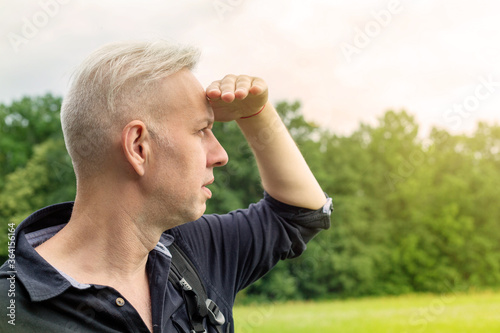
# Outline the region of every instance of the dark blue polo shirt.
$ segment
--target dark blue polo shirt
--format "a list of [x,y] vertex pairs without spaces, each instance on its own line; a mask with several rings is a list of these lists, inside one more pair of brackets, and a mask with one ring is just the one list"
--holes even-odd
[[[154,332],[189,332],[188,316],[182,296],[168,281],[171,258],[168,247],[175,241],[190,258],[196,267],[207,290],[208,297],[215,301],[225,316],[224,332],[234,332],[232,310],[236,293],[267,273],[279,260],[298,256],[305,250],[307,241],[313,238],[320,230],[330,228],[330,211],[329,207],[315,211],[284,204],[265,194],[264,199],[246,209],[237,210],[224,215],[205,215],[196,221],[173,228],[163,233],[155,249],[150,252],[146,266],[149,279]],[[73,203],[63,203],[44,208],[32,214],[17,227],[15,235],[15,265],[11,266],[6,262],[0,269],[0,307],[4,313],[0,318],[0,332],[149,332],[137,311],[117,290],[106,286],[82,284],[52,266],[36,253],[34,248],[57,233],[70,219]],[[214,328],[208,327],[206,332],[216,332]]]

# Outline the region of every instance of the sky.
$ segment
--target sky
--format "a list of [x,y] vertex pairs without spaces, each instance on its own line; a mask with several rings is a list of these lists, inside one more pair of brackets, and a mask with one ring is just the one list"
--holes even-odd
[[434,126],[456,133],[473,131],[478,121],[500,124],[500,2],[492,0],[355,0],[287,0],[155,0],[149,1],[127,0],[66,0],[12,1],[0,0],[0,103],[9,103],[25,95],[34,96],[50,92],[64,97],[73,70],[88,54],[100,46],[112,41],[165,39],[175,42],[196,45],[202,50],[202,57],[194,72],[204,87],[228,73],[260,76],[268,82],[272,102],[301,100],[304,117],[341,135],[347,135],[358,128],[360,122],[373,124],[388,110],[405,110],[416,117],[423,136]]

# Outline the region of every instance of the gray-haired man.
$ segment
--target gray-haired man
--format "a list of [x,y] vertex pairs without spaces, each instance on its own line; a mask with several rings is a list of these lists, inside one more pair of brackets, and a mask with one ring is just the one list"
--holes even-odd
[[[228,75],[203,89],[191,72],[198,56],[197,50],[161,42],[108,44],[94,53],[77,70],[71,87],[63,102],[61,116],[66,145],[72,159],[77,179],[77,193],[75,202],[46,207],[27,218],[16,230],[17,287],[16,292],[16,328],[22,331],[66,332],[187,332],[191,329],[183,298],[168,280],[171,256],[168,247],[175,241],[196,267],[211,299],[217,303],[226,319],[222,330],[233,332],[232,308],[236,293],[269,271],[278,260],[298,256],[305,248],[305,243],[321,230],[329,227],[329,206],[328,201],[272,105],[268,101],[268,87],[262,79],[243,75]],[[213,169],[228,163],[228,156],[211,131],[213,121],[236,121],[254,151],[265,192],[264,199],[248,208],[221,215],[203,215],[211,193],[207,186],[214,182]],[[8,265],[0,269],[2,290],[8,287]],[[2,291],[2,304],[9,301]],[[10,328],[4,319],[0,327]],[[216,332],[208,323],[207,331]]]

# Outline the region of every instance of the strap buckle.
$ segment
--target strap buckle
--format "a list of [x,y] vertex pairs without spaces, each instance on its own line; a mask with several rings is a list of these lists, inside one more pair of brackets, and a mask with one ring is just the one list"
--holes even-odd
[[224,324],[225,322],[225,318],[223,314],[218,307],[215,302],[214,303],[211,299],[207,298],[206,300],[206,304],[208,311],[208,318],[210,322],[214,325],[218,325],[220,326]]

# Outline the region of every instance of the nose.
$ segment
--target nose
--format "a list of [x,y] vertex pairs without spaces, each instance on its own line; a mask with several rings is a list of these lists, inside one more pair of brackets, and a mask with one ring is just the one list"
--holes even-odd
[[210,132],[211,137],[210,140],[210,145],[207,156],[207,167],[220,167],[226,165],[228,161],[228,157],[227,153],[212,132]]

